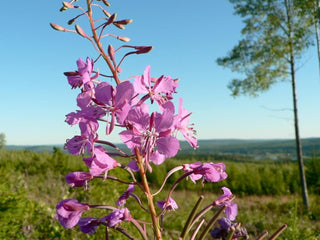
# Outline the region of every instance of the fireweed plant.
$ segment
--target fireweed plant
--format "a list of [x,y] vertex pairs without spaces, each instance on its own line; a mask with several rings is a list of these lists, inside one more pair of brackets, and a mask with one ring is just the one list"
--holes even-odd
[[[130,239],[134,239],[133,234],[120,226],[123,221],[132,223],[142,239],[163,239],[163,216],[168,212],[179,208],[172,196],[173,191],[179,183],[187,178],[193,182],[200,181],[204,184],[208,182],[218,182],[227,178],[224,163],[203,163],[199,162],[186,164],[173,168],[164,178],[162,186],[153,193],[148,185],[147,172],[152,173],[152,168],[163,163],[168,158],[175,157],[180,147],[176,134],[182,134],[193,149],[197,148],[196,132],[189,122],[191,113],[183,107],[183,100],[180,98],[176,107],[172,101],[179,85],[178,80],[169,76],[151,77],[151,66],[146,67],[142,75],[136,76],[126,80],[121,80],[119,75],[122,70],[120,67],[125,58],[134,54],[144,54],[152,51],[152,46],[139,46],[123,45],[116,49],[110,44],[104,49],[101,40],[110,37],[127,43],[130,38],[104,32],[112,26],[122,29],[133,21],[129,19],[118,20],[116,13],[112,14],[105,9],[111,5],[105,0],[83,0],[82,5],[76,5],[74,0],[69,2],[63,2],[63,6],[60,11],[71,9],[80,11],[80,14],[68,21],[69,26],[73,24],[81,17],[86,17],[89,23],[88,32],[75,23],[75,30],[68,29],[54,23],[50,23],[52,28],[59,31],[76,33],[91,42],[98,54],[95,60],[89,58],[76,60],[77,70],[64,73],[72,89],[79,88],[80,92],[76,99],[79,110],[66,114],[66,122],[70,125],[78,125],[81,134],[67,140],[65,146],[69,153],[75,155],[83,155],[83,161],[88,167],[88,172],[72,172],[66,175],[66,182],[73,187],[82,187],[86,189],[90,181],[115,181],[120,184],[127,184],[127,189],[112,205],[96,205],[80,202],[76,199],[65,199],[56,205],[58,219],[63,227],[72,228],[77,225],[84,234],[94,234],[98,227],[104,227],[106,231],[106,239],[109,239],[109,231],[114,230]],[[228,188],[222,187],[223,194],[207,206],[200,210],[200,206],[204,196],[200,197],[192,210],[180,235],[179,239],[203,239],[210,231],[212,238],[225,239],[248,238],[248,233],[239,224],[234,222],[237,215],[237,204],[233,202],[234,196]],[[130,150],[130,154],[123,151],[114,144],[101,138],[97,133],[102,125],[106,135],[112,134],[115,128],[120,128],[120,138]],[[150,223],[135,218],[126,206],[126,200],[131,197],[136,200],[138,208],[150,215]],[[169,189],[166,199],[155,202],[154,197],[163,190],[168,178],[175,172],[181,172],[181,176],[175,181]],[[95,208],[101,209],[110,213],[100,218],[88,217],[82,217],[83,213]],[[125,181],[111,175],[114,168],[120,168],[128,172],[131,182]],[[103,74],[96,70],[94,65],[100,59],[105,60],[109,73]],[[218,210],[207,223],[203,216],[215,206]],[[118,63],[115,59],[120,49],[127,50]],[[139,188],[145,195],[145,199],[140,199],[135,192]],[[159,106],[152,113],[149,108],[151,104]],[[115,152],[107,152],[106,146],[113,148]],[[271,238],[274,239],[281,229]],[[152,225],[152,231],[146,230]],[[109,81],[101,81],[102,77]],[[259,239],[265,238],[263,234]]]

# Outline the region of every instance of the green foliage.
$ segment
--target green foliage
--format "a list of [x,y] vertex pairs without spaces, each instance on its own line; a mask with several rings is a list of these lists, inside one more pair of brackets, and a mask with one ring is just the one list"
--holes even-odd
[[[92,180],[87,191],[80,188],[73,189],[66,184],[64,177],[67,173],[74,171],[86,171],[87,169],[81,158],[62,153],[59,149],[55,149],[53,154],[45,153],[37,153],[30,151],[0,151],[0,174],[5,180],[0,183],[0,220],[2,224],[0,230],[0,239],[104,239],[105,233],[102,227],[93,236],[81,233],[77,227],[73,229],[65,229],[57,222],[55,214],[55,205],[63,199],[70,198],[76,198],[81,202],[87,202],[91,204],[106,204],[113,205],[120,195],[124,192],[127,187],[108,180],[103,182],[99,179]],[[165,227],[167,231],[164,239],[176,239],[186,220],[192,205],[196,202],[201,193],[206,196],[204,206],[210,203],[222,193],[221,186],[228,186],[237,197],[236,201],[239,206],[239,215],[238,219],[250,232],[251,236],[256,236],[265,230],[275,231],[279,227],[279,223],[285,223],[290,224],[292,233],[298,230],[301,235],[301,229],[313,240],[316,233],[313,229],[317,226],[315,223],[320,221],[319,200],[313,202],[315,206],[307,213],[298,208],[295,212],[294,202],[282,202],[281,195],[290,195],[298,192],[297,168],[294,163],[288,163],[282,164],[274,162],[257,161],[248,163],[244,162],[228,161],[220,160],[226,162],[229,178],[221,183],[214,184],[206,183],[203,188],[201,183],[194,184],[189,180],[182,181],[173,195],[179,206],[178,211],[165,214]],[[153,165],[154,178],[150,179],[154,192],[159,187],[168,171],[182,163],[190,163],[199,160],[217,162],[209,156],[202,156],[198,159],[196,154],[188,157],[186,155],[183,162],[179,159],[169,159],[159,166]],[[150,216],[141,212],[134,198],[128,198],[127,206],[134,217],[150,222]],[[121,169],[110,170],[109,175],[114,176],[126,181],[130,179],[127,172]],[[88,213],[84,213],[84,217],[88,216],[103,217],[109,212],[93,209]],[[136,229],[129,223],[124,223],[126,228],[139,240],[139,235]],[[183,172],[178,172],[169,178],[168,182],[170,186]],[[268,194],[278,196],[273,201],[264,202]],[[126,239],[112,231],[110,239]],[[146,200],[144,195],[137,187],[135,192],[141,199]],[[156,200],[163,200],[167,197],[164,192],[156,196]],[[260,195],[260,197],[253,196],[248,198],[248,194]],[[294,225],[295,213],[297,217],[296,225]],[[284,235],[288,239],[295,239]],[[273,222],[277,216],[277,221]]]
[[256,0],[252,1],[234,0],[230,0],[234,7],[236,14],[242,17],[245,25],[241,32],[244,37],[229,53],[228,56],[217,59],[217,63],[222,66],[227,67],[245,76],[245,79],[233,79],[228,86],[232,92],[233,97],[244,94],[255,96],[260,92],[266,91],[274,84],[279,81],[287,79],[290,68],[290,63],[294,63],[293,55],[296,59],[302,55],[303,51],[312,43],[311,39],[312,31],[310,31],[310,22],[308,18],[300,14],[300,6],[295,4],[293,0],[281,1],[274,1]]
[[5,148],[6,144],[6,140],[5,135],[4,133],[0,133],[0,150],[6,149]]
[[320,158],[315,158],[317,157],[313,156],[310,161],[307,162],[306,171],[306,177],[308,185],[315,193],[320,194]]

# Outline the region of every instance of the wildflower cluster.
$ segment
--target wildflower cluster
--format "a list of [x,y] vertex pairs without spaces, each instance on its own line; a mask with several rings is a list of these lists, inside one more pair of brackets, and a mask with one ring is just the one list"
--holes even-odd
[[[66,141],[65,147],[72,155],[83,155],[83,162],[88,168],[88,172],[73,172],[66,175],[66,182],[73,187],[87,187],[90,181],[99,180],[109,181],[114,180],[121,184],[127,184],[127,190],[120,196],[116,202],[109,205],[94,205],[86,203],[81,203],[76,199],[66,199],[57,204],[57,217],[64,228],[74,228],[77,224],[83,233],[94,234],[99,226],[104,226],[106,230],[106,239],[111,228],[130,238],[134,239],[131,233],[119,227],[123,221],[131,222],[136,228],[143,239],[149,239],[150,231],[146,231],[146,223],[135,218],[126,206],[127,199],[133,197],[137,202],[137,207],[149,214],[151,219],[152,233],[156,239],[162,239],[162,221],[165,213],[179,208],[171,195],[178,183],[187,178],[194,182],[201,180],[203,184],[207,182],[218,182],[227,178],[226,168],[223,163],[203,163],[199,162],[181,165],[168,172],[159,190],[152,193],[147,178],[147,172],[152,173],[152,169],[178,153],[180,146],[177,136],[181,134],[192,148],[197,148],[196,132],[189,122],[191,114],[183,106],[183,101],[180,97],[178,106],[174,106],[173,100],[179,86],[178,80],[169,76],[151,77],[151,67],[147,66],[141,75],[125,80],[119,79],[119,73],[123,70],[119,67],[125,58],[133,54],[144,54],[152,50],[152,46],[140,46],[122,45],[116,51],[110,43],[106,52],[100,41],[106,37],[113,37],[119,40],[127,42],[130,38],[103,32],[109,27],[114,26],[122,29],[133,20],[128,19],[116,20],[117,14],[110,14],[100,3],[109,8],[109,2],[105,0],[100,1],[87,0],[84,8],[72,1],[64,2],[61,11],[69,9],[76,9],[83,12],[68,22],[71,26],[80,16],[86,16],[89,20],[91,35],[87,34],[79,25],[75,25],[75,30],[70,30],[53,23],[50,25],[56,30],[76,33],[90,41],[99,54],[96,60],[89,58],[77,60],[77,70],[64,73],[72,89],[80,89],[76,100],[79,109],[66,115],[66,122],[71,126],[78,125],[81,133]],[[185,239],[188,234],[192,232],[193,239],[199,232],[201,240],[207,234],[223,211],[229,221],[234,221],[237,215],[237,205],[232,202],[234,196],[228,188],[222,187],[223,195],[197,213],[202,196],[191,213],[184,228],[181,232],[180,239]],[[181,171],[181,176],[171,187],[166,198],[161,201],[154,202],[154,198],[163,188],[168,178],[174,173]],[[129,151],[123,151],[115,144],[107,140],[109,135],[114,133],[114,128],[118,128],[121,141],[126,145]],[[107,209],[110,213],[100,218],[82,217],[83,213],[93,208]],[[116,168],[121,168],[127,171],[131,177],[131,182],[126,182],[109,174]],[[200,230],[204,222],[203,215],[215,206],[221,208],[203,230]],[[104,59],[110,72],[108,76],[95,70],[95,64],[101,56]],[[120,61],[116,62],[115,56],[119,49],[128,49]],[[93,18],[93,7],[105,15],[101,18]],[[134,191],[142,191],[147,199],[145,204]],[[106,150],[106,146],[113,148],[112,152]],[[103,77],[112,81],[102,81]],[[214,230],[215,236],[221,232]],[[105,133],[101,137],[100,131]]]

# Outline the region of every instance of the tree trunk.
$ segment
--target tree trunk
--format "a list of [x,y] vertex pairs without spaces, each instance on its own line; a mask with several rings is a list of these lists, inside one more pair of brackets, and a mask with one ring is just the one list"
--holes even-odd
[[318,68],[319,74],[320,77],[320,44],[319,27],[319,18],[317,13],[318,13],[320,7],[319,4],[319,0],[316,1],[315,11],[315,15],[318,16],[314,18],[314,22],[316,38],[317,48],[318,58],[319,70]]
[[294,122],[295,133],[296,145],[297,158],[299,166],[299,169],[301,181],[301,186],[302,194],[304,205],[308,208],[309,208],[309,204],[307,188],[306,180],[305,175],[303,158],[302,147],[299,131],[299,125],[297,99],[296,81],[295,74],[294,58],[292,59],[291,60],[291,70],[292,86],[293,102]]
[[295,61],[293,45],[292,40],[292,34],[291,15],[291,11],[290,9],[291,7],[288,0],[285,0],[285,2],[287,13],[287,21],[289,33],[289,37],[290,57],[290,68],[292,88],[293,100],[294,125],[295,131],[296,146],[297,158],[299,166],[300,178],[301,182],[301,186],[303,201],[306,208],[309,208],[309,204],[308,195],[304,167],[302,150],[302,146],[299,131],[299,122],[298,115],[297,96],[296,81],[295,66]]

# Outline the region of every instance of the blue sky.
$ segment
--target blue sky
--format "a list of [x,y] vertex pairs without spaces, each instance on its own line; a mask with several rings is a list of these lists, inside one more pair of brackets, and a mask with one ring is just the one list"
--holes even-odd
[[[241,37],[240,32],[243,25],[239,17],[233,15],[232,5],[227,1],[203,0],[199,1],[165,0],[160,1],[150,0],[110,0],[111,6],[108,11],[118,13],[118,19],[133,18],[133,23],[124,30],[113,29],[115,33],[132,38],[130,45],[151,45],[155,47],[151,53],[139,56],[133,56],[124,63],[121,78],[142,74],[147,65],[151,65],[152,76],[169,75],[180,80],[177,97],[184,97],[184,107],[193,112],[192,119],[197,130],[199,139],[233,138],[248,139],[294,138],[292,111],[278,110],[292,108],[291,88],[289,83],[280,83],[273,86],[271,90],[255,98],[244,96],[235,99],[231,97],[226,85],[236,74],[217,65],[216,59],[227,54]],[[47,1],[34,0],[16,2],[4,1],[1,6],[4,10],[0,16],[1,36],[0,52],[1,88],[0,110],[1,108],[0,131],[6,134],[7,144],[28,145],[51,144],[63,144],[67,138],[71,138],[78,133],[78,127],[71,127],[64,122],[67,113],[77,110],[75,98],[79,92],[69,87],[63,72],[76,70],[76,62],[77,58],[96,57],[96,53],[88,41],[73,34],[54,31],[49,26],[50,21],[67,27],[66,21],[76,15],[76,11],[59,12],[62,2],[53,0]],[[304,55],[304,59],[300,62],[302,66],[297,75],[298,97],[301,137],[320,137],[320,113],[319,109],[320,97],[320,84],[316,51],[314,47]],[[118,136],[111,136],[105,139],[118,142]],[[98,67],[102,73],[105,66],[101,64]],[[112,41],[115,47],[122,43]]]

